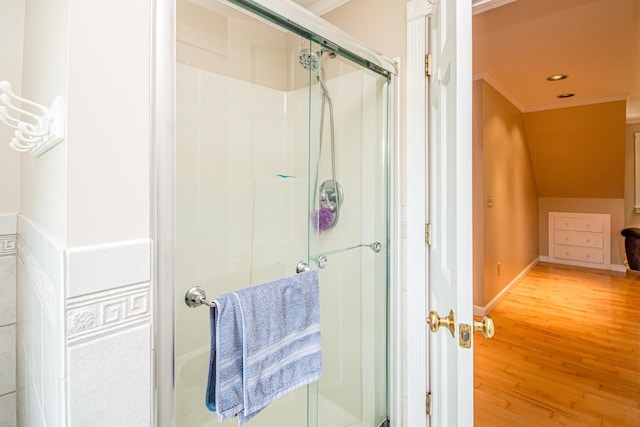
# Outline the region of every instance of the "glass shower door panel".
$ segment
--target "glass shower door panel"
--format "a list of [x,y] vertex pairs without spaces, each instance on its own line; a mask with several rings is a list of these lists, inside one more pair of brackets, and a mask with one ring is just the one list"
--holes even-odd
[[[317,388],[317,422],[319,427],[376,426],[388,415],[387,347],[388,343],[387,315],[388,223],[387,123],[386,108],[387,80],[342,59],[320,54],[324,82],[312,82],[312,99],[316,100],[310,107],[312,154],[311,168],[318,170],[318,185],[336,180],[344,196],[339,205],[337,219],[332,227],[318,232],[318,252],[311,252],[320,276],[321,290],[321,320],[324,372]],[[325,101],[322,139],[314,134],[320,130],[316,118],[322,111],[321,96],[325,92],[332,102]],[[314,213],[322,203],[317,201],[310,209]],[[313,181],[316,172],[311,171]]]
[[[296,59],[297,51],[310,43],[217,2],[197,3],[178,1],[176,85],[177,110],[176,115],[176,309],[175,364],[177,425],[181,427],[209,426],[217,422],[217,414],[209,412],[204,405],[210,349],[209,310],[205,307],[189,308],[182,302],[187,289],[196,285],[205,289],[209,299],[215,299],[220,294],[294,274],[298,261],[308,261],[309,239],[308,188],[309,142],[308,105],[308,71],[289,72],[288,61]],[[253,427],[301,427],[307,424],[307,389],[303,387],[284,396],[270,405],[250,422]],[[226,426],[237,425],[236,419],[221,423]]]
[[[386,131],[387,80],[325,50],[310,41],[216,1],[198,2],[178,0],[176,87],[176,307],[175,365],[177,425],[183,427],[211,426],[218,418],[204,407],[210,346],[209,309],[187,307],[182,302],[186,290],[195,284],[204,288],[210,300],[230,291],[294,274],[297,262],[305,261],[320,274],[323,375],[320,381],[287,394],[270,405],[249,423],[254,427],[310,427],[377,426],[388,414],[387,392],[388,184]],[[320,190],[323,183],[337,181],[344,194],[332,215],[336,223],[320,225],[320,212],[328,196]],[[223,425],[236,425],[236,420],[226,420]]]

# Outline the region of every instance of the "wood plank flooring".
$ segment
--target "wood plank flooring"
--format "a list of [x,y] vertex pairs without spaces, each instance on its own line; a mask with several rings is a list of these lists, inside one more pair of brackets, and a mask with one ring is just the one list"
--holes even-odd
[[510,291],[491,314],[496,326],[496,334],[492,340],[483,338],[479,332],[475,334],[474,386],[475,426],[640,426],[640,277],[628,274],[541,263]]

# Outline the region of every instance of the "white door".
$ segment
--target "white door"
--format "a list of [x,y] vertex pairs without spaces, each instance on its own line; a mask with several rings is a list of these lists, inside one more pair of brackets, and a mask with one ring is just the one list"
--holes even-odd
[[428,292],[428,308],[443,318],[452,314],[451,330],[443,326],[429,336],[428,345],[431,400],[431,426],[473,426],[473,348],[465,348],[463,344],[470,344],[472,339],[473,312],[472,301],[472,132],[472,69],[471,28],[472,6],[470,0],[439,0],[433,7],[430,20],[429,37],[432,69],[429,81],[429,126],[427,220],[431,225],[430,245],[427,250]]
[[[403,426],[473,426],[473,350],[459,346],[459,324],[472,325],[472,218],[471,203],[472,119],[471,0],[413,0],[407,3],[407,81],[406,230],[406,315],[407,411]],[[453,310],[455,318],[454,337],[445,327],[435,333],[430,333],[425,320],[430,309],[445,317]],[[425,78],[425,53],[431,52],[431,77]],[[425,245],[424,231],[426,222],[431,224],[430,245]],[[428,390],[431,394],[430,418],[426,416],[425,394]]]

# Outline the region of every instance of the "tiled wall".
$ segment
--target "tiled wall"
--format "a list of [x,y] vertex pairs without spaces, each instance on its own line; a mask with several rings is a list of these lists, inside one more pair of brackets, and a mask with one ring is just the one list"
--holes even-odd
[[120,425],[151,426],[151,371],[150,240],[140,240],[103,245],[64,249],[45,231],[25,217],[18,216],[18,259],[17,266],[18,306],[17,338],[18,348],[18,426],[113,426]]
[[16,292],[16,215],[0,215],[0,426],[11,427],[16,426]]
[[64,329],[61,321],[62,281],[62,248],[53,238],[23,216],[18,216],[17,261],[17,349],[18,371],[17,379],[18,387],[17,406],[18,426],[64,426],[64,413],[63,409],[64,395],[64,350],[62,338]]

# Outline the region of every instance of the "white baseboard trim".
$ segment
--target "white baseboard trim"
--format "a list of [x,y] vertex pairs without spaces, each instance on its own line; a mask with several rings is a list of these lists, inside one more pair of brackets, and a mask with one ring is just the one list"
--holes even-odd
[[612,270],[610,271],[622,272],[626,272],[627,270],[627,266],[623,265],[615,264],[611,264],[610,269]]
[[599,269],[606,269],[611,271],[620,272],[627,272],[627,266],[618,264],[610,264],[608,268],[604,267],[603,268],[597,267],[583,263],[571,262],[571,261],[559,263],[557,260],[553,261],[547,256],[542,256],[538,257],[540,262],[546,262],[567,265],[581,266],[583,267]]
[[542,257],[536,258],[523,270],[507,285],[485,306],[480,306],[474,305],[474,316],[483,316],[488,314],[497,306],[500,301],[506,294],[510,289],[510,288],[516,284],[525,276],[540,262]]

